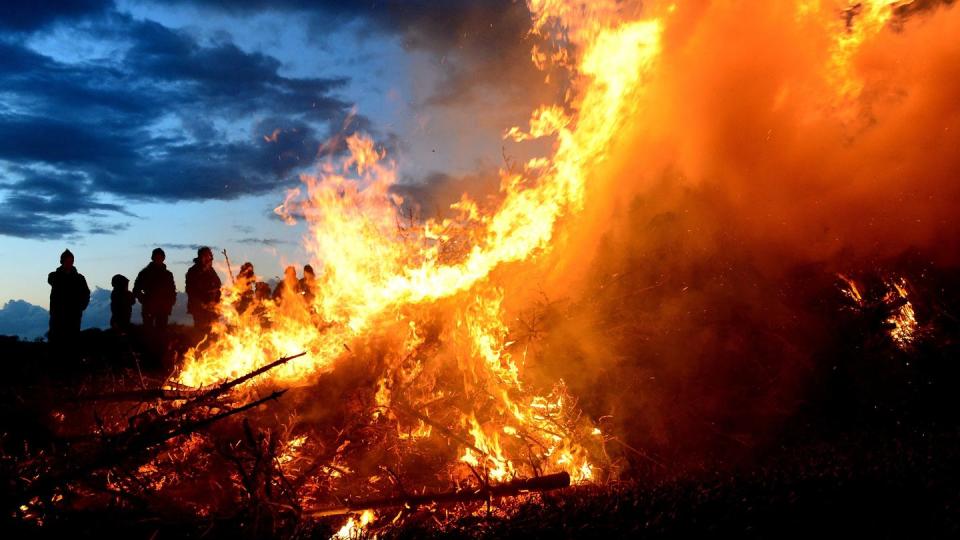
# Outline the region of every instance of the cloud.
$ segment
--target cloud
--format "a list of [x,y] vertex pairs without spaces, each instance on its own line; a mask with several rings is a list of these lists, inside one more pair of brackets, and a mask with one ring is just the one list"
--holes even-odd
[[126,229],[127,224],[110,223],[100,218],[106,214],[132,215],[121,205],[103,202],[98,197],[88,178],[82,174],[32,168],[20,166],[7,167],[8,182],[0,185],[0,234],[17,237],[54,239],[77,233],[78,229],[73,222],[64,216],[77,215],[87,215],[90,222],[89,233],[102,234]]
[[319,34],[333,25],[354,21],[366,22],[373,32],[397,36],[406,49],[432,53],[438,61],[435,66],[442,71],[442,79],[424,105],[447,105],[486,96],[492,91],[507,94],[526,103],[529,99],[530,86],[542,83],[542,74],[533,68],[529,59],[533,39],[529,34],[531,16],[525,2],[514,0],[447,0],[440,2],[412,2],[408,0],[387,0],[370,3],[347,0],[308,1],[304,0],[268,1],[264,0],[233,1],[225,0],[180,0],[180,3],[232,14],[245,14],[268,10],[294,12],[298,15],[308,17]]
[[[23,300],[10,300],[0,308],[0,335],[16,336],[29,340],[45,337],[49,327],[49,311],[40,306],[35,305]],[[91,292],[90,303],[83,313],[81,325],[82,330],[93,328],[109,329],[111,316],[110,303],[111,290],[97,287]],[[186,311],[187,297],[185,293],[179,291],[170,320],[171,323],[192,324],[192,319]],[[141,324],[141,307],[138,302],[133,309],[132,322],[137,325]]]
[[[68,63],[30,49],[20,40],[0,38],[0,75],[5,85],[0,105],[0,235],[54,239],[79,231],[73,220],[78,215],[128,214],[123,204],[103,201],[105,195],[120,201],[226,200],[247,195],[264,193],[295,182],[296,171],[313,162],[321,145],[346,124],[369,127],[369,121],[352,113],[350,104],[332,95],[348,81],[342,78],[298,78],[281,75],[281,62],[270,55],[243,51],[231,42],[200,42],[190,34],[150,21],[139,21],[115,12],[82,28],[95,41],[99,32],[130,44],[126,52],[107,59]],[[121,230],[123,226],[95,224],[89,232],[100,233]]]
[[189,250],[195,252],[202,247],[210,247],[212,251],[217,251],[217,247],[201,244],[193,244],[171,243],[164,243],[166,244],[152,245],[143,244],[144,247],[151,249],[159,247],[165,250]]
[[[117,12],[106,2],[74,2],[52,9],[35,8],[14,26],[41,37],[55,20],[71,25],[71,35],[97,43],[105,39],[117,45],[113,54],[73,63],[30,48],[15,33],[0,31],[0,74],[4,90],[0,103],[0,222],[0,235],[54,239],[84,231],[73,222],[79,216],[124,214],[124,202],[229,199],[268,192],[296,183],[297,173],[321,156],[345,151],[344,136],[359,130],[377,133],[369,119],[353,113],[350,104],[336,95],[349,83],[347,78],[286,76],[280,59],[262,52],[244,51],[222,34],[201,41],[195,34]],[[429,4],[391,0],[373,5],[354,2],[262,2],[190,1],[198,9],[235,14],[270,11],[306,18],[316,28],[357,20],[373,32],[397,37],[406,49],[430,53],[440,74],[440,83],[417,105],[446,107],[473,102],[488,114],[522,116],[539,100],[533,88],[543,80],[529,62],[528,13],[524,3],[507,0],[476,2],[460,0]],[[63,196],[39,195],[30,188],[37,179],[15,181],[17,171],[34,171],[31,176],[52,171],[81,181]],[[89,227],[98,234],[122,229],[115,221]],[[402,146],[397,138],[381,137],[389,149]],[[495,111],[488,110],[490,100],[504,104]]]
[[270,238],[254,238],[243,238],[234,240],[235,242],[243,244],[254,245],[261,245],[271,247],[279,245],[293,245],[294,243],[290,241]]
[[4,2],[0,8],[0,29],[22,32],[33,31],[58,21],[74,20],[99,15],[107,11],[113,4],[113,0],[57,0],[42,2],[20,2],[16,1]]
[[53,218],[35,214],[0,211],[0,234],[21,238],[46,239],[58,239],[75,233],[77,229],[70,220],[59,218]]
[[341,116],[350,104],[330,96],[329,92],[343,87],[347,80],[343,78],[289,78],[280,75],[281,62],[275,58],[261,53],[249,53],[228,42],[201,45],[191,36],[151,21],[128,23],[136,30],[137,40],[124,57],[125,66],[146,80],[173,85],[171,92],[181,93],[197,106],[207,110],[211,107],[237,112],[249,113],[264,110],[302,115],[326,122]]
[[19,336],[25,339],[33,339],[42,337],[47,333],[49,322],[49,312],[43,308],[22,300],[10,300],[0,308],[0,335],[6,335]]
[[87,230],[87,234],[96,235],[106,235],[115,234],[129,229],[130,224],[125,222],[120,223],[106,224],[99,224],[95,223],[90,225]]

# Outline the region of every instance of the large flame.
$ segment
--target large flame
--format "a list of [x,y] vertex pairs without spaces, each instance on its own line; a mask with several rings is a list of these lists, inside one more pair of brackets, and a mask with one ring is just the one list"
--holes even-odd
[[621,24],[615,19],[583,18],[571,21],[565,5],[531,4],[541,30],[548,20],[559,24],[591,21],[572,36],[572,44],[583,48],[580,62],[575,68],[577,94],[566,107],[546,106],[534,112],[529,133],[511,129],[512,138],[557,137],[552,157],[532,161],[520,172],[501,171],[500,206],[490,214],[480,213],[477,204],[466,196],[456,205],[457,217],[404,227],[398,210],[403,202],[389,190],[397,180],[396,166],[369,138],[359,135],[348,138],[349,156],[342,160],[325,162],[316,176],[303,176],[307,192],[293,191],[277,212],[290,221],[301,215],[309,225],[307,245],[321,271],[311,300],[306,300],[288,286],[278,300],[264,299],[240,313],[237,308],[242,289],[228,294],[222,308],[224,321],[207,344],[189,352],[178,380],[185,385],[207,385],[249,372],[273,358],[307,349],[309,358],[282,366],[268,375],[276,382],[298,384],[334,369],[355,342],[377,335],[397,335],[394,363],[388,366],[376,397],[382,408],[391,406],[391,390],[404,378],[399,360],[411,356],[422,343],[421,328],[432,309],[442,311],[446,320],[441,340],[463,373],[466,386],[483,385],[497,403],[494,418],[482,422],[469,410],[460,423],[473,444],[463,450],[462,461],[475,467],[481,465],[497,481],[514,472],[516,456],[505,456],[502,440],[506,436],[543,438],[544,456],[553,468],[566,469],[578,480],[590,479],[592,469],[585,451],[563,432],[564,395],[538,396],[527,393],[522,382],[522,368],[508,351],[502,304],[505,292],[490,276],[503,265],[533,260],[549,248],[559,221],[581,209],[587,178],[593,164],[603,161],[621,122],[632,114],[632,97],[659,56],[660,21],[640,20]]
[[[596,172],[623,155],[613,156],[625,131],[635,137],[646,111],[656,111],[656,99],[671,103],[661,92],[684,79],[675,74],[655,91],[668,33],[684,36],[695,13],[707,8],[670,3],[588,2],[529,0],[534,31],[554,48],[535,47],[531,60],[540,68],[550,64],[568,71],[570,86],[563,102],[544,104],[532,112],[528,128],[512,127],[504,135],[513,141],[552,138],[551,155],[530,159],[520,168],[500,171],[499,204],[488,210],[465,194],[453,207],[454,217],[413,222],[400,213],[404,201],[390,189],[397,183],[397,164],[370,138],[359,134],[347,138],[348,156],[323,162],[314,175],[303,175],[304,189],[293,191],[276,211],[288,221],[304,219],[310,229],[305,241],[318,275],[307,296],[291,281],[279,297],[240,302],[246,291],[236,287],[227,292],[221,307],[222,321],[203,345],[189,352],[176,379],[184,385],[201,386],[247,373],[276,358],[306,350],[308,355],[277,368],[260,379],[288,385],[306,384],[375,348],[387,349],[369,357],[379,370],[372,416],[395,419],[398,409],[418,417],[415,425],[406,425],[405,440],[435,437],[439,430],[458,441],[460,461],[494,479],[504,479],[524,467],[520,449],[533,440],[538,449],[535,470],[566,470],[578,481],[594,477],[594,454],[588,448],[595,427],[578,419],[562,382],[553,389],[531,388],[525,376],[526,356],[511,345],[506,301],[522,293],[510,275],[517,268],[552,264],[568,269],[583,243],[567,242],[579,233],[575,218],[586,208],[591,190],[611,189]],[[867,1],[854,3],[805,0],[791,4],[788,14],[770,7],[771,19],[786,20],[817,37],[819,46],[810,86],[783,84],[768,107],[776,112],[804,91],[831,89],[823,98],[844,121],[856,113],[866,82],[858,64],[860,50],[887,28],[892,16],[892,3]],[[430,403],[457,395],[459,417],[456,423],[430,421]],[[674,125],[652,127],[649,138],[669,149],[678,130]],[[711,158],[697,155],[689,169],[697,173]],[[794,115],[800,123],[813,124],[817,119],[801,110]],[[450,369],[459,375],[453,388],[436,383],[451,384]],[[663,166],[653,158],[630,162]],[[799,99],[803,107],[821,98]],[[684,59],[682,45],[671,52]],[[556,260],[546,256],[563,250]]]

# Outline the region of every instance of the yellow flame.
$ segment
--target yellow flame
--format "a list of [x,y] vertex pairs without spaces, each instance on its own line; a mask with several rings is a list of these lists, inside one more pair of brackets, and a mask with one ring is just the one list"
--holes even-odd
[[[552,63],[570,71],[574,84],[567,103],[539,107],[531,116],[528,130],[510,129],[506,136],[518,140],[554,136],[553,155],[531,160],[522,171],[501,171],[500,206],[486,213],[466,195],[453,207],[455,217],[416,224],[401,218],[402,200],[390,191],[397,179],[397,165],[368,137],[358,134],[346,138],[348,156],[323,162],[315,175],[303,175],[304,189],[292,190],[276,211],[287,222],[305,218],[309,232],[305,241],[318,275],[309,295],[290,283],[276,299],[250,292],[251,283],[240,281],[225,294],[220,308],[222,320],[205,344],[188,352],[176,380],[183,385],[200,386],[243,375],[279,357],[307,350],[308,355],[277,368],[259,378],[289,385],[304,384],[336,367],[356,343],[379,335],[395,345],[376,391],[377,417],[391,410],[397,380],[412,380],[419,367],[404,362],[425,341],[416,328],[421,318],[442,300],[457,297],[460,306],[446,319],[457,323],[440,334],[464,374],[465,389],[482,388],[494,402],[482,423],[471,410],[463,411],[462,425],[482,455],[467,447],[461,459],[483,469],[497,481],[516,473],[516,464],[508,453],[523,451],[523,440],[541,444],[545,469],[568,470],[576,481],[594,477],[587,451],[573,440],[577,429],[562,393],[552,396],[528,396],[522,382],[522,370],[509,353],[503,306],[504,291],[491,282],[492,271],[506,264],[534,260],[551,247],[558,222],[582,209],[587,179],[593,167],[604,160],[623,122],[635,112],[636,96],[660,55],[662,26],[660,20],[624,20],[616,2],[576,3],[531,0],[535,31],[547,34],[559,26],[580,55],[578,61],[562,47],[553,52],[533,51],[540,65]],[[413,432],[429,437],[432,431],[420,423]],[[501,430],[508,420],[514,432]]]
[[840,279],[845,282],[847,288],[841,288],[841,291],[858,305],[863,305],[863,297],[856,282],[852,279],[843,274],[836,274]]
[[368,525],[376,519],[375,513],[370,510],[365,510],[358,516],[350,516],[347,521],[331,538],[331,540],[351,540],[359,538]]
[[916,339],[918,328],[918,323],[915,317],[915,312],[912,304],[908,299],[908,282],[902,277],[889,283],[891,289],[888,295],[888,301],[897,298],[903,299],[904,303],[887,319],[887,323],[892,325],[889,334],[896,345],[902,349],[909,349]]
[[900,2],[886,0],[801,0],[794,5],[797,21],[813,21],[817,24],[826,24],[826,29],[833,36],[825,71],[827,81],[836,93],[842,106],[847,106],[858,98],[865,86],[865,81],[857,66],[858,55],[865,44],[883,31],[893,16],[894,9]]

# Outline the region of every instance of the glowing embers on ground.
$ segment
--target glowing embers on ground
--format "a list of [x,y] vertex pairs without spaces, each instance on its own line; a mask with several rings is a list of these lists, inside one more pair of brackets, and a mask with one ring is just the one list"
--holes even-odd
[[375,512],[369,510],[365,510],[357,516],[350,516],[347,521],[337,532],[332,538],[336,540],[351,540],[356,538],[360,538],[365,528],[373,522],[376,518]]

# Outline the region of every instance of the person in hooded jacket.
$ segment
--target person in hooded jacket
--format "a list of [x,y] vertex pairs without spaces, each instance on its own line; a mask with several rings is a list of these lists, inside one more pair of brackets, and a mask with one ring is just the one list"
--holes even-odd
[[60,257],[60,266],[48,275],[48,283],[51,287],[49,332],[48,336],[50,343],[61,346],[73,342],[79,337],[82,315],[89,303],[90,291],[84,276],[78,272],[74,265],[74,256],[70,250],[65,250]]
[[115,274],[110,282],[113,288],[111,295],[111,314],[110,325],[112,329],[122,332],[129,330],[131,322],[132,306],[136,303],[136,299],[133,293],[128,289],[129,281],[126,277],[120,274]]
[[165,252],[159,247],[153,250],[150,263],[140,271],[134,283],[133,293],[136,299],[141,303],[143,324],[146,329],[165,329],[173,307],[176,302],[176,287],[172,273],[165,267]]
[[213,259],[212,250],[205,246],[198,249],[198,256],[194,260],[194,264],[188,271],[186,275],[186,290],[188,297],[187,311],[193,316],[195,328],[207,331],[218,317],[217,308],[221,298],[221,280],[212,266]]
[[239,292],[236,304],[236,311],[241,314],[245,312],[253,303],[255,295],[255,289],[256,277],[254,267],[251,262],[244,262],[236,279],[234,285]]
[[293,297],[299,295],[299,280],[297,277],[295,266],[287,266],[284,271],[284,279],[278,283],[274,289],[273,294],[273,300],[278,303],[282,303],[285,297]]
[[313,308],[313,304],[316,294],[317,282],[315,273],[313,268],[310,264],[306,264],[303,268],[303,278],[300,279],[298,288],[299,292],[303,297],[309,307]]

